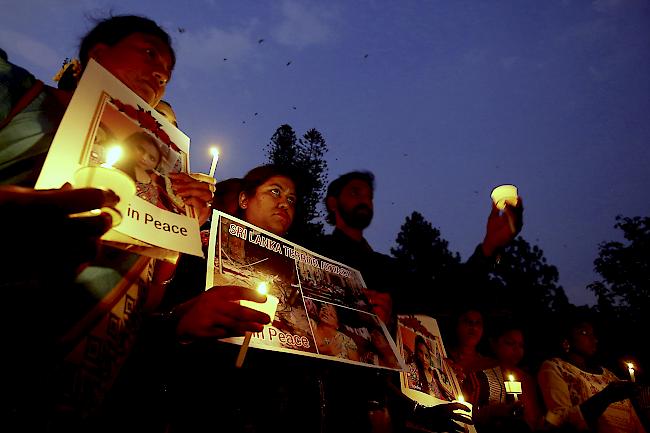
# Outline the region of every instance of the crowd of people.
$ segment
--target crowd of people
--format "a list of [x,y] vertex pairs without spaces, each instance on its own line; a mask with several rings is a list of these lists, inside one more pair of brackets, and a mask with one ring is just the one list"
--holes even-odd
[[[252,352],[242,370],[233,365],[235,347],[214,340],[259,331],[274,318],[239,304],[240,300],[264,302],[266,296],[240,286],[216,286],[205,291],[205,261],[183,255],[174,263],[159,261],[100,243],[99,239],[111,226],[110,213],[71,219],[72,214],[114,206],[119,199],[112,192],[89,188],[39,191],[33,188],[79,75],[62,77],[59,88],[48,87],[2,54],[0,61],[0,220],[5,226],[5,245],[11,246],[11,254],[4,257],[0,283],[7,307],[0,327],[5,349],[3,358],[5,402],[0,410],[4,431],[42,431],[259,432],[263,431],[352,432],[463,431],[462,403],[423,407],[402,396],[394,372],[266,351]],[[484,316],[479,307],[466,308],[469,300],[459,295],[453,342],[447,349],[450,362],[468,400],[474,405],[473,422],[479,432],[553,431],[644,432],[645,415],[636,404],[639,384],[619,378],[599,363],[594,325],[589,318],[574,314],[562,329],[557,357],[549,357],[535,372],[523,364],[525,333],[515,322],[492,327],[490,342],[492,357],[482,352]],[[390,257],[374,251],[363,235],[373,218],[374,175],[360,171],[342,175],[329,184],[325,200],[328,221],[335,230],[321,241],[317,252],[359,270],[367,286],[365,292],[374,312],[394,335],[398,313],[420,312],[404,301],[403,290],[408,280]],[[81,70],[93,58],[151,106],[176,120],[170,105],[161,101],[176,61],[169,35],[151,19],[124,14],[100,20],[81,42],[79,54]],[[286,167],[266,165],[213,187],[184,173],[169,174],[174,195],[194,209],[205,231],[212,208],[224,211],[279,236],[288,236],[297,211],[303,176]],[[485,237],[455,276],[459,289],[493,267],[497,256],[522,230],[522,200],[490,213]],[[324,303],[314,324],[333,357],[357,352],[354,341],[338,330],[337,310]],[[164,188],[149,190],[156,183],[155,171],[162,158],[159,148],[144,144],[137,146],[139,161],[132,175],[140,184],[139,193],[161,198]],[[430,370],[430,348],[419,344],[417,357],[423,388],[429,389],[437,380]],[[522,381],[522,396],[514,402],[502,387],[509,373]]]

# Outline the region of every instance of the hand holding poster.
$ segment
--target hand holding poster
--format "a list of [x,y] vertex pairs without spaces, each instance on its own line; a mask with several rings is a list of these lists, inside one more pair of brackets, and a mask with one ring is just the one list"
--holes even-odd
[[189,138],[172,125],[160,114],[92,59],[88,65],[59,127],[36,185],[37,189],[58,188],[68,181],[75,186],[75,174],[80,168],[106,165],[109,150],[120,147],[123,155],[110,168],[128,175],[136,185],[136,195],[125,205],[121,223],[103,236],[103,240],[146,248],[141,253],[165,257],[165,251],[176,251],[202,256],[198,224],[192,208],[185,205],[182,199],[175,194],[172,185],[171,173],[189,173]]
[[[214,211],[210,236],[206,289],[216,286],[235,285],[247,287],[253,291],[261,281],[268,285],[268,293],[280,300],[277,309],[269,324],[261,332],[253,334],[250,343],[251,347],[328,359],[342,362],[387,369],[403,369],[404,365],[386,328],[374,313],[363,293],[365,285],[359,272],[342,264],[323,257],[245,222],[228,215]],[[242,344],[243,337],[224,339],[228,342]]]
[[[428,407],[450,403],[461,403],[466,404],[461,391],[460,385],[448,361],[447,356],[436,320],[430,317],[422,315],[399,315],[398,320],[398,331],[397,346],[407,365],[406,370],[400,373],[401,388],[404,395],[415,401],[419,404]],[[465,432],[475,432],[474,426],[464,425]],[[471,405],[467,404],[469,408],[471,414]]]

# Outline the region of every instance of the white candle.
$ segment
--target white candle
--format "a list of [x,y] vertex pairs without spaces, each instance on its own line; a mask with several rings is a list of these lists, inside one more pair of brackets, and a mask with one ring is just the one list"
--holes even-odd
[[635,371],[634,364],[630,362],[627,363],[628,370],[630,377],[631,382],[635,382]]
[[505,209],[506,203],[515,206],[517,203],[518,195],[518,191],[515,185],[506,184],[505,185],[501,185],[493,189],[491,197],[496,207],[500,210]]
[[521,382],[515,381],[514,375],[510,374],[509,376],[509,380],[504,382],[506,391],[506,393],[514,395],[513,396],[515,401],[519,400],[518,399],[518,394],[522,394],[522,387]]
[[[73,187],[78,188],[91,187],[105,190],[110,189],[119,197],[119,202],[115,205],[115,209],[109,208],[103,208],[100,210],[111,214],[112,218],[112,225],[117,226],[127,214],[129,204],[136,191],[135,183],[131,177],[125,173],[113,167],[122,154],[122,148],[117,146],[108,150],[106,162],[98,166],[85,166],[78,169],[75,173],[73,179]],[[74,216],[98,215],[99,210],[93,210],[93,211],[76,214]]]
[[[267,298],[266,302],[262,303],[245,300],[240,300],[240,305],[268,314],[270,318],[270,325],[273,321],[279,301],[277,297],[268,294],[268,284],[262,281],[258,285],[256,290],[261,294],[266,294]],[[235,363],[236,367],[240,368],[243,364],[247,351],[252,336],[252,332],[246,332],[244,340]]]
[[453,412],[462,416],[468,418],[468,421],[472,419],[472,417],[473,405],[465,400],[463,395],[461,393],[457,398],[457,399],[452,401],[452,403],[459,403],[467,407],[467,410],[455,409]]
[[210,177],[214,177],[219,158],[219,150],[215,147],[214,147],[210,149],[210,151],[212,155],[212,160],[210,169],[209,174]]
[[275,313],[279,302],[278,298],[272,295],[268,294],[268,286],[266,282],[260,282],[256,290],[261,294],[266,294],[267,298],[266,302],[262,303],[245,300],[240,300],[240,305],[268,314],[270,318],[270,323],[272,323],[274,319]]

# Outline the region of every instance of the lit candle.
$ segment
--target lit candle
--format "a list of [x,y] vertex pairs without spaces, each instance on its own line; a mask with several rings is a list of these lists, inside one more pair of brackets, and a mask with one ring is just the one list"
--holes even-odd
[[464,396],[462,394],[458,395],[457,399],[452,401],[452,403],[459,403],[467,407],[467,410],[457,409],[453,410],[453,412],[462,416],[468,419],[468,421],[471,421],[472,417],[472,415],[473,405],[465,400]]
[[517,203],[518,195],[518,191],[516,185],[504,184],[506,185],[501,185],[494,188],[491,194],[491,197],[496,207],[500,210],[505,209],[506,203],[515,206]]
[[633,363],[632,362],[628,362],[627,364],[628,370],[630,377],[631,382],[635,382],[635,368]]
[[[240,305],[268,314],[270,318],[269,324],[273,322],[276,310],[279,302],[278,298],[272,295],[268,294],[268,284],[262,281],[258,285],[256,289],[258,293],[267,295],[267,302],[261,303],[245,300],[240,300]],[[252,335],[252,334],[249,330],[245,335],[244,341],[241,347],[235,364],[237,368],[240,368],[243,364]]]
[[522,387],[521,382],[515,381],[514,375],[511,374],[508,376],[509,380],[504,382],[506,391],[506,393],[514,395],[513,396],[515,401],[519,400],[518,399],[518,394],[522,394]]
[[128,175],[120,170],[113,167],[122,155],[123,149],[117,145],[108,150],[107,155],[106,162],[98,166],[85,166],[78,169],[75,173],[73,179],[73,186],[77,188],[91,187],[106,190],[112,190],[119,198],[119,202],[115,205],[115,209],[111,208],[105,208],[73,215],[78,217],[92,215],[96,215],[102,211],[109,213],[112,217],[112,225],[116,227],[127,213],[129,202],[136,192],[136,188],[134,180]]
[[210,177],[214,177],[219,158],[219,150],[215,147],[214,147],[210,149],[210,153],[212,154],[212,160],[210,168],[209,175]]

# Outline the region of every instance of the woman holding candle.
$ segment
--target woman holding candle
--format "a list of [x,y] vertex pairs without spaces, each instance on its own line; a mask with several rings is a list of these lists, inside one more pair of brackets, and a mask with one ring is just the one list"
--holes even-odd
[[634,393],[636,388],[634,383],[620,380],[610,371],[599,364],[596,357],[598,342],[590,316],[578,313],[570,316],[563,326],[561,332],[562,355],[544,362],[537,376],[547,410],[545,421],[554,427],[571,426],[581,431],[588,430],[600,433],[633,433],[645,432],[628,398]]
[[541,427],[542,423],[541,407],[537,398],[536,381],[519,366],[524,356],[524,335],[522,329],[516,323],[506,322],[497,325],[489,340],[491,349],[497,362],[495,367],[476,372],[471,375],[471,379],[465,381],[463,391],[467,398],[475,407],[475,421],[479,432],[519,432],[534,431]]
[[[69,219],[70,214],[114,204],[120,197],[95,190],[104,201],[89,200],[88,190],[70,191],[32,191],[61,119],[71,99],[73,89],[56,89],[45,85],[20,68],[0,58],[0,94],[5,95],[0,113],[0,147],[10,150],[0,158],[0,183],[13,186],[7,188],[21,196],[6,203],[0,198],[0,214],[12,216],[3,222],[20,238],[18,242],[32,247],[23,254],[17,249],[5,263],[8,269],[21,269],[12,263],[30,263],[30,268],[23,281],[4,285],[5,293],[13,292],[10,302],[12,306],[3,317],[2,328],[12,335],[6,338],[10,378],[5,384],[6,391],[12,395],[11,403],[3,407],[1,417],[9,427],[29,431],[58,430],[62,431],[95,430],[87,424],[96,415],[131,349],[138,327],[127,325],[141,322],[147,293],[154,291],[150,273],[142,282],[139,277],[151,263],[150,259],[103,246],[97,259],[99,235],[107,229],[106,217]],[[153,107],[162,97],[176,60],[169,35],[153,21],[143,17],[126,15],[99,20],[82,41],[80,51],[82,68],[92,57]],[[210,188],[178,174],[178,187],[187,203],[207,216],[206,205],[211,198]],[[102,351],[102,370],[93,361],[84,357],[86,344],[109,348],[119,338],[119,351]],[[40,272],[55,263],[65,263],[65,275]],[[39,209],[37,222],[31,225],[33,209]],[[17,191],[14,185],[25,186]],[[137,290],[145,286],[150,290]]]

